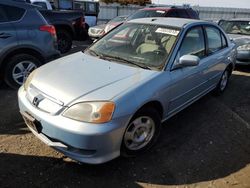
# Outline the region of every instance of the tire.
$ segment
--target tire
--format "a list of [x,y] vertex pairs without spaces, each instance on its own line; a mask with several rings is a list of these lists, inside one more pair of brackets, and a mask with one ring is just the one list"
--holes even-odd
[[220,95],[224,92],[228,85],[229,79],[231,73],[229,68],[227,68],[223,73],[217,86],[214,91],[215,95]]
[[62,29],[59,29],[57,32],[57,39],[58,45],[58,49],[62,54],[65,53],[66,53],[71,50],[72,46],[72,38],[71,34],[67,31]]
[[[160,133],[161,127],[161,119],[159,114],[155,109],[151,108],[144,108],[134,115],[126,129],[123,138],[121,148],[121,155],[125,157],[129,157],[138,155],[142,153],[143,153],[149,149],[155,144]],[[148,122],[148,124],[145,123]]]
[[24,82],[30,73],[35,69],[41,65],[41,61],[37,58],[34,56],[27,54],[17,54],[7,60],[5,69],[4,74],[4,79],[7,85],[14,89],[18,89]]

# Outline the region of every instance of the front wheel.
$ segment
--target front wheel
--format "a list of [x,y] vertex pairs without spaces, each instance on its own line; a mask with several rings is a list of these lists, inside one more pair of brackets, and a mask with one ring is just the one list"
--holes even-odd
[[160,133],[161,125],[161,120],[159,114],[155,109],[151,108],[146,108],[141,110],[133,117],[125,131],[122,143],[121,152],[122,155],[126,157],[127,156],[134,156],[140,154],[144,152],[153,146],[157,139]]

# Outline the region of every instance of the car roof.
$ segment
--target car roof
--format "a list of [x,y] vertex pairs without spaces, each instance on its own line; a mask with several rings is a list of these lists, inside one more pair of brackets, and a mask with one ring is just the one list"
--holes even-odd
[[201,20],[191,19],[178,18],[166,17],[149,17],[151,18],[146,18],[134,19],[127,22],[129,23],[150,24],[161,25],[173,27],[181,28],[186,25],[188,24],[195,23],[211,23],[206,21]]
[[11,5],[26,9],[32,9],[37,8],[37,7],[29,3],[27,3],[23,0],[1,0],[0,3],[1,4],[8,5],[12,6]]

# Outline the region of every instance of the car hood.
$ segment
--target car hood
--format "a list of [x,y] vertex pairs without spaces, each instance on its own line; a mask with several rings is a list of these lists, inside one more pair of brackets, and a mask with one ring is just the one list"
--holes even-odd
[[237,47],[245,44],[250,43],[250,36],[245,35],[233,34],[229,34],[230,39],[231,39],[236,43]]
[[[87,99],[92,100],[91,94],[101,90],[106,87],[110,88],[110,92],[105,92],[101,93],[100,98],[94,100],[110,100],[114,97],[128,88],[135,86],[139,82],[149,77],[158,71],[147,70],[122,64],[107,61],[79,52],[72,55],[67,56],[47,64],[37,69],[31,82],[32,85],[43,93],[61,102],[66,106],[76,100],[85,96],[91,96]],[[115,87],[109,87],[113,85]]]

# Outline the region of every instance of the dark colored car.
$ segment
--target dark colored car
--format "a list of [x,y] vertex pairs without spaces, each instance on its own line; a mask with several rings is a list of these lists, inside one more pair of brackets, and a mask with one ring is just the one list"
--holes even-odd
[[192,8],[186,7],[177,7],[173,6],[175,7],[149,7],[141,9],[137,11],[126,19],[128,20],[150,17],[169,17],[186,18],[195,19],[199,19],[198,13],[194,10]]
[[236,18],[238,19],[224,20],[220,20],[218,24],[219,24],[234,42],[236,43],[237,47],[237,59],[236,64],[245,65],[250,65],[250,19],[248,18]]
[[58,40],[58,49],[59,49],[61,53],[65,53],[69,51],[71,49],[73,40],[86,40],[88,37],[88,31],[87,33],[88,28],[86,27],[84,15],[83,11],[77,10],[40,10],[40,12],[43,16],[48,22],[50,24],[55,26]]
[[[47,21],[51,25],[55,26],[56,30],[58,46],[58,50],[62,53],[65,53],[71,50],[73,40],[86,40],[88,37],[88,26],[85,22],[84,12],[81,10],[49,10],[45,7],[40,4],[36,4],[37,6],[36,7]],[[17,0],[26,3],[32,3],[31,1],[27,0]]]
[[30,72],[41,65],[59,56],[60,52],[57,50],[56,33],[54,26],[48,24],[47,22],[40,13],[34,6],[28,4],[15,1],[1,0],[0,5],[0,80],[4,79],[7,84],[13,88],[18,88],[26,79]]

